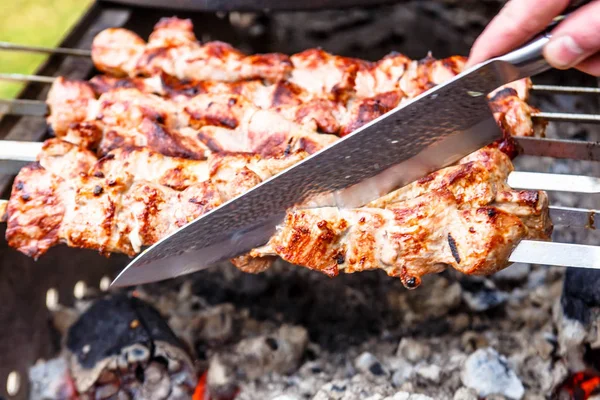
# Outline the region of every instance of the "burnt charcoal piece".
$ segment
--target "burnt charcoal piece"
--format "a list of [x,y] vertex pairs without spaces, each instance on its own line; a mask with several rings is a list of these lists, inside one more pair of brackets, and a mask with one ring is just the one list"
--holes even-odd
[[153,393],[162,399],[176,399],[189,397],[194,389],[197,379],[192,360],[184,347],[158,312],[149,305],[137,298],[124,295],[117,295],[97,300],[70,328],[65,342],[69,353],[69,367],[78,392],[96,398],[108,398],[119,393],[130,396],[144,398],[146,393]]
[[565,317],[576,320],[584,324],[589,324],[591,315],[591,308],[600,308],[600,271],[588,269],[568,268],[565,275],[563,291],[561,299],[561,305]]
[[591,350],[598,348],[600,337],[600,293],[598,289],[600,282],[600,271],[584,269],[571,268],[566,270],[563,286],[563,291],[560,302],[559,312],[555,313],[555,322],[558,329],[559,354],[566,358],[569,368],[574,371],[585,370],[590,364],[590,358],[596,358],[597,354]]

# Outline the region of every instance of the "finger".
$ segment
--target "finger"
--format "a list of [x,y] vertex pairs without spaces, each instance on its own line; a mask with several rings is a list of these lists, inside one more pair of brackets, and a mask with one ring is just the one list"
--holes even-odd
[[543,30],[558,15],[568,6],[569,0],[510,0],[486,28],[473,45],[467,66],[471,66],[496,56],[503,55],[521,45]]
[[600,53],[596,53],[596,54],[588,58],[579,64],[574,67],[579,70],[590,75],[600,77]]
[[600,50],[600,1],[596,0],[573,13],[552,32],[552,37],[549,43],[544,47],[544,55],[549,64],[558,69],[567,69],[572,67],[596,53]]

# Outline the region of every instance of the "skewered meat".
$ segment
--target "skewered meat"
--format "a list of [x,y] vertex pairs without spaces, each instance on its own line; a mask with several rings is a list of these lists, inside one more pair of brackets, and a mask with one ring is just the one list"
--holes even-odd
[[132,77],[153,75],[160,71],[181,79],[232,81],[252,79],[266,79],[275,81],[286,77],[291,69],[291,62],[287,56],[280,54],[262,54],[247,56],[227,44],[220,42],[211,42],[201,45],[194,36],[193,27],[190,21],[173,18],[163,18],[155,27],[147,43],[134,33],[125,29],[115,28],[104,30],[95,37],[92,46],[92,59],[99,70],[119,76],[128,75]]
[[362,208],[346,210],[332,207],[292,210],[268,244],[251,252],[250,257],[279,256],[287,261],[335,276],[340,272],[349,273],[381,268],[391,276],[399,277],[407,288],[419,286],[421,276],[451,267],[467,274],[482,275],[491,274],[507,266],[509,255],[520,240],[527,238],[548,239],[552,228],[548,213],[548,201],[544,192],[524,191],[513,191],[505,183],[507,173],[513,169],[509,158],[499,150],[490,146],[475,153],[457,165],[436,172]]
[[[391,275],[401,277],[407,286],[415,286],[422,275],[438,271],[449,266],[469,274],[488,274],[505,267],[508,254],[524,238],[546,239],[551,231],[546,196],[543,192],[510,190],[504,182],[512,167],[509,157],[492,145],[464,159],[461,164],[441,170],[359,209],[349,210],[326,208],[290,211],[283,226],[267,245],[235,260],[236,265],[245,270],[258,271],[267,268],[275,255],[291,262],[334,275],[340,271],[351,272],[381,268]],[[50,247],[62,242],[74,247],[95,249],[105,253],[120,252],[132,255],[225,201],[238,195],[303,158],[305,153],[294,154],[284,158],[266,159],[245,155],[217,156],[209,161],[171,160],[145,149],[120,150],[99,161],[86,172],[66,180],[51,171],[53,167],[61,164],[56,161],[58,149],[64,148],[66,157],[74,157],[74,150],[56,143],[45,148],[54,149],[53,161],[46,170],[40,163],[48,158],[40,157],[40,162],[24,168],[16,178],[8,208],[7,239],[10,245],[31,256],[38,257]],[[202,181],[207,165],[210,179]],[[147,170],[156,165],[155,173]],[[176,179],[170,174],[177,171]]]
[[[114,88],[126,87],[173,98],[190,97],[205,93],[220,93],[237,94],[247,99],[257,107],[272,109],[291,119],[312,129],[327,133],[349,133],[348,125],[357,126],[368,121],[363,113],[358,112],[366,107],[372,109],[370,119],[376,118],[397,105],[403,100],[412,98],[428,89],[453,77],[463,69],[466,59],[458,56],[437,60],[430,56],[420,61],[413,61],[400,54],[392,54],[377,62],[373,62],[331,55],[320,49],[312,49],[290,56],[291,64],[286,73],[269,84],[259,80],[231,79],[222,76],[222,68],[206,77],[201,69],[192,69],[191,76],[174,73],[169,65],[183,65],[189,61],[190,46],[200,46],[195,39],[190,21],[171,18],[161,20],[156,26],[147,45],[132,32],[121,29],[110,29],[98,35],[96,40],[107,53],[95,59],[119,64],[136,63],[137,68],[143,68],[143,62],[130,54],[131,49],[152,48],[154,57],[148,63],[156,64],[146,76],[153,76],[147,79],[139,79],[132,75],[132,80],[98,77],[91,82],[90,86],[103,93]],[[227,53],[218,52],[201,58],[202,63],[220,63],[228,57]],[[518,89],[517,94],[522,100],[526,99],[529,80],[524,80],[512,86]],[[98,68],[114,73],[133,67],[119,67],[116,71],[99,62]],[[386,101],[381,103],[377,97],[385,94]],[[519,108],[527,108],[526,104],[518,104]],[[185,79],[184,83],[171,77]],[[194,71],[203,76],[194,76]],[[366,105],[357,104],[364,101]],[[127,56],[118,57],[122,53]]]
[[[257,155],[246,154],[215,156],[208,161],[199,161],[169,158],[145,149],[118,149],[94,163],[89,162],[95,158],[88,150],[54,139],[45,145],[38,162],[23,168],[16,178],[7,209],[7,242],[27,255],[37,258],[53,245],[64,242],[71,246],[94,249],[105,253],[120,252],[131,255],[139,252],[142,246],[151,244],[206,212],[304,158],[307,153],[299,152],[282,158],[262,159]],[[62,165],[72,166],[68,171],[56,169]],[[59,151],[63,152],[64,159],[60,160]],[[72,162],[84,158],[87,162]]]
[[[452,57],[438,61],[431,56],[419,61],[413,61],[400,54],[392,54],[375,63],[332,55],[318,49],[309,50],[292,56],[286,73],[269,82],[261,80],[241,80],[228,75],[237,68],[227,51],[212,52],[207,50],[220,47],[215,44],[199,45],[194,35],[190,20],[162,19],[156,26],[147,44],[133,33],[122,29],[111,29],[99,34],[95,40],[97,60],[106,60],[104,70],[115,73],[136,70],[131,79],[97,77],[88,83],[57,79],[49,96],[50,115],[48,119],[58,137],[97,150],[101,154],[122,146],[147,147],[168,156],[202,159],[212,152],[254,152],[270,157],[301,148],[311,153],[333,142],[335,138],[326,134],[343,136],[389,111],[401,103],[454,76],[464,68],[465,57]],[[497,119],[502,126],[509,126],[511,132],[520,135],[534,135],[543,131],[542,123],[532,123],[530,116],[532,108],[524,102],[530,82],[526,80],[512,85],[517,91],[509,89],[497,93],[492,100]],[[190,62],[190,54],[197,50],[206,55]],[[201,75],[182,75],[181,71],[189,67]],[[148,78],[136,78],[141,70]],[[187,62],[202,64],[193,68]],[[192,79],[184,82],[172,77]]]
[[[280,154],[286,151],[305,149],[311,153],[333,142],[336,136],[321,134],[286,119],[279,114],[269,110],[261,110],[239,95],[227,94],[201,94],[177,103],[134,89],[117,89],[101,95],[97,100],[88,100],[86,117],[80,121],[72,121],[64,131],[66,115],[72,112],[70,102],[53,104],[49,123],[60,121],[60,127],[56,125],[54,130],[57,136],[70,142],[91,148],[98,148],[100,155],[116,148],[126,146],[145,147],[168,156],[196,159],[203,159],[211,152],[251,152],[266,155]],[[53,99],[63,90],[72,90],[72,82],[57,80],[51,91]],[[81,110],[77,110],[76,118]]]
[[[392,109],[403,101],[402,92],[397,90],[380,93],[370,98],[349,100],[347,106],[328,100],[315,98],[287,81],[268,86],[250,83],[233,89],[246,95],[227,93],[231,85],[216,83],[213,93],[203,93],[190,98],[183,97],[173,101],[133,88],[118,88],[104,93],[96,101],[90,84],[59,79],[53,85],[50,95],[52,112],[49,118],[57,137],[90,148],[97,148],[100,155],[122,146],[147,147],[168,156],[202,159],[212,152],[253,152],[268,156],[303,148],[311,153],[333,142],[334,136],[318,133],[317,130],[331,132],[344,136]],[[530,116],[533,109],[524,102],[512,88],[505,88],[492,98],[491,105],[500,124],[508,127],[510,133],[520,136],[542,135],[544,126],[542,122],[533,123]],[[72,104],[77,93],[81,96],[79,102],[87,107],[86,114]],[[520,89],[526,96],[527,90]]]

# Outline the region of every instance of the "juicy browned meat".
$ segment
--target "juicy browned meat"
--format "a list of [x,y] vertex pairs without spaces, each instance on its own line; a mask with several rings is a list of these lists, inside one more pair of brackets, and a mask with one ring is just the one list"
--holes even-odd
[[[74,247],[94,249],[104,253],[117,252],[133,255],[140,251],[142,247],[153,243],[206,212],[304,158],[307,153],[299,152],[281,158],[263,159],[256,155],[245,154],[220,156],[204,161],[169,158],[145,149],[119,149],[92,163],[94,156],[84,149],[54,139],[45,145],[38,162],[22,169],[16,178],[7,208],[7,226],[6,237],[9,245],[30,256],[37,258],[54,245],[61,243]],[[64,174],[61,165],[72,165],[71,170]],[[66,159],[60,161],[60,151]]]
[[548,201],[544,192],[530,191],[512,191],[504,181],[512,167],[509,158],[496,148],[488,147],[473,154],[461,164],[441,170],[394,192],[362,208],[354,209],[323,208],[292,210],[266,246],[253,250],[249,257],[279,256],[287,261],[335,276],[340,272],[349,273],[382,268],[391,276],[399,277],[406,286],[411,288],[419,285],[421,276],[451,267],[467,274],[486,275],[499,271],[508,265],[508,257],[520,240],[527,238],[548,239],[552,229],[548,213]]
[[[191,98],[184,98],[177,102],[168,100],[153,94],[142,92],[135,88],[119,88],[104,93],[96,100],[88,100],[85,120],[79,118],[80,110],[76,111],[70,124],[61,123],[67,129],[55,129],[56,136],[72,143],[97,150],[100,155],[121,147],[146,147],[167,156],[195,159],[204,159],[212,152],[249,152],[272,156],[299,149],[303,149],[312,153],[331,143],[337,138],[333,135],[321,134],[312,129],[284,117],[284,113],[261,109],[241,95],[221,93],[200,94]],[[64,122],[70,104],[53,105],[53,109],[64,109],[60,116]],[[78,82],[61,81],[52,87],[59,93],[61,85],[70,86]],[[306,112],[305,118],[310,118],[310,112]]]
[[224,42],[199,43],[193,33],[193,28],[190,21],[173,18],[164,18],[156,25],[146,44],[139,36],[128,30],[117,28],[106,29],[95,37],[92,46],[92,59],[99,70],[119,76],[127,75],[131,77],[154,75],[161,72],[182,79],[228,81],[228,82],[258,78],[259,79],[278,80],[286,77],[291,69],[291,62],[287,56],[280,54],[263,54],[247,56]]
[[[268,178],[412,98],[460,73],[465,63],[464,57],[414,61],[396,53],[376,62],[340,57],[318,50],[309,50],[289,57],[274,54],[247,56],[221,42],[198,44],[189,20],[161,19],[147,42],[125,29],[104,30],[94,41],[93,56],[98,68],[116,76],[99,76],[86,83],[58,78],[47,99],[52,113],[48,119],[58,138],[47,142],[38,162],[23,169],[15,181],[5,214],[8,221],[7,236],[10,245],[35,258],[57,243],[133,255],[197,217]],[[276,257],[330,274],[383,268],[389,275],[399,276],[407,287],[417,286],[422,275],[451,267],[468,274],[490,274],[506,266],[509,253],[524,238],[547,239],[552,229],[544,192],[511,190],[504,182],[513,165],[501,150],[513,155],[509,140],[499,147],[489,146],[462,160],[458,165],[441,170],[357,210],[325,208],[290,211],[284,224],[266,246],[231,260],[242,270],[255,273],[267,269]],[[544,124],[531,121],[532,108],[525,102],[532,82],[522,79],[491,94],[490,103],[499,124],[508,136],[543,135]]]

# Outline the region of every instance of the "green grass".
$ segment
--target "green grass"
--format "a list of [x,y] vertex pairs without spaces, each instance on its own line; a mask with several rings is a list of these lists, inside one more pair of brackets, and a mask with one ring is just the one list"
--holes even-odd
[[[92,0],[13,0],[3,2],[0,13],[0,41],[5,41],[23,44],[53,47],[57,45],[86,10]],[[34,72],[41,62],[45,59],[45,55],[36,55],[19,52],[0,51],[0,73],[17,73],[30,74]],[[22,85],[13,83],[0,82],[0,98],[13,98],[19,91]]]

